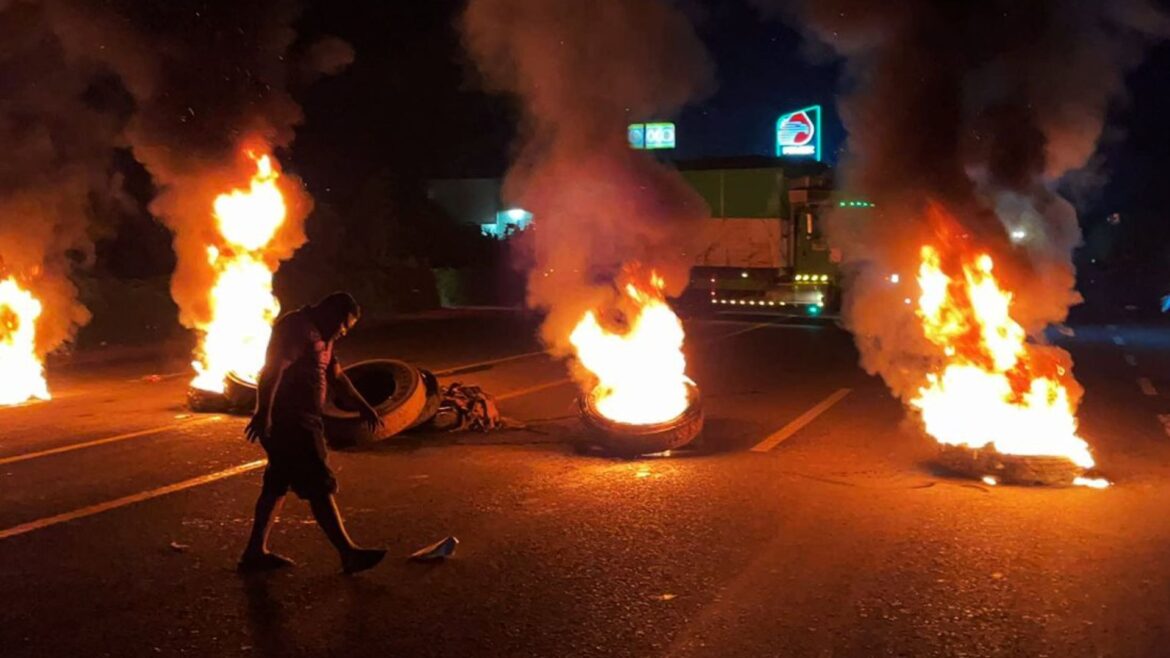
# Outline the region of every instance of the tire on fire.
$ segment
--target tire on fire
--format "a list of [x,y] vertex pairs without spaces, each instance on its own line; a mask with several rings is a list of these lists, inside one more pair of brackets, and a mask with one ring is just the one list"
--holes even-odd
[[579,403],[582,418],[590,431],[590,440],[607,452],[616,456],[629,457],[658,453],[679,448],[693,441],[702,430],[704,420],[699,392],[693,384],[687,384],[688,406],[682,414],[675,418],[665,422],[641,425],[618,422],[602,416],[597,410],[595,404],[595,393],[581,396]]
[[349,401],[336,396],[326,401],[324,412],[325,434],[330,445],[336,449],[366,445],[389,438],[415,425],[425,410],[428,402],[427,387],[418,368],[399,360],[381,359],[360,362],[345,368],[345,372],[355,387],[377,412],[383,423],[381,428],[372,430],[363,422],[357,409]]

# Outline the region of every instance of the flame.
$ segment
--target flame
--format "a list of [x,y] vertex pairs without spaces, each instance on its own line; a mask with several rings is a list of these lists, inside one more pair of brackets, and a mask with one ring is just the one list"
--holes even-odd
[[681,415],[688,406],[686,363],[682,350],[685,334],[680,320],[667,304],[663,291],[666,282],[655,272],[651,271],[645,281],[636,281],[638,267],[627,268],[627,281],[623,288],[628,329],[623,332],[614,332],[602,326],[595,311],[587,311],[569,336],[578,360],[597,380],[595,405],[599,413],[614,421],[630,424],[651,424],[669,421]]
[[272,270],[265,258],[265,250],[285,220],[287,210],[283,196],[277,184],[279,174],[274,169],[269,155],[257,156],[249,151],[249,156],[257,165],[248,189],[236,189],[218,196],[213,202],[213,212],[224,246],[208,246],[208,262],[216,273],[216,281],[209,293],[212,315],[210,322],[200,328],[203,334],[193,366],[197,374],[191,386],[213,392],[223,392],[226,378],[230,373],[246,381],[255,382],[263,365],[272,324],[281,309],[272,292]]
[[[935,246],[922,246],[918,280],[921,290],[917,310],[927,340],[943,349],[943,367],[927,374],[927,381],[910,404],[920,411],[927,433],[943,444],[978,448],[991,447],[1003,454],[1064,457],[1085,469],[1095,465],[1086,442],[1078,436],[1075,410],[1063,378],[1072,376],[1064,367],[1038,354],[1036,348],[1028,342],[1025,330],[1011,315],[1013,295],[1002,289],[995,276],[993,258],[984,252],[960,259],[961,276],[951,276],[943,270],[943,257]],[[1099,487],[1101,481],[1079,478],[1077,484]]]
[[17,405],[33,399],[48,400],[50,396],[44,374],[44,367],[35,350],[36,332],[36,322],[42,312],[42,303],[29,292],[20,287],[12,277],[0,281],[0,406]]

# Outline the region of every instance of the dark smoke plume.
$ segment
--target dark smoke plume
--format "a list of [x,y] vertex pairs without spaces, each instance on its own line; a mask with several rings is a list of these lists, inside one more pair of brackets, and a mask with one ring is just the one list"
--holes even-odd
[[[905,296],[917,297],[913,284],[922,244],[949,240],[963,250],[987,250],[995,257],[997,278],[1014,293],[1013,316],[1035,337],[1048,324],[1065,320],[1069,306],[1078,303],[1071,254],[1081,239],[1075,211],[1056,191],[1060,178],[1088,164],[1103,130],[1107,109],[1124,96],[1124,74],[1138,63],[1149,43],[1170,34],[1170,21],[1145,0],[991,0],[972,2],[828,0],[756,1],[767,9],[777,10],[804,30],[816,45],[827,46],[846,61],[847,81],[838,107],[849,133],[849,155],[843,167],[845,187],[878,203],[878,214],[871,222],[841,213],[829,220],[828,233],[850,277],[844,315],[859,344],[865,369],[882,375],[899,396],[910,397],[917,391],[934,347],[924,343],[912,306],[902,303]],[[933,200],[955,216],[955,222],[932,222],[926,209]],[[892,285],[887,276],[899,273],[903,286]]]
[[[338,72],[352,60],[352,49],[333,37],[295,53],[297,35],[292,26],[299,12],[297,3],[279,0],[249,2],[192,0],[83,2],[82,0],[53,2],[56,29],[76,55],[100,60],[118,75],[134,100],[134,112],[125,134],[135,156],[150,172],[159,191],[150,208],[173,232],[177,263],[171,291],[180,308],[182,324],[197,328],[211,319],[207,295],[215,276],[207,260],[207,245],[218,245],[211,207],[216,195],[245,186],[255,166],[244,154],[248,148],[260,153],[289,146],[303,114],[290,93],[290,84],[313,76]],[[289,214],[268,252],[272,269],[305,242],[304,222],[312,203],[299,180],[287,174],[280,179]]]
[[42,356],[65,344],[91,316],[77,300],[77,289],[69,277],[74,268],[92,263],[95,209],[120,197],[118,179],[111,170],[112,148],[118,141],[127,113],[98,61],[74,58],[52,33],[51,14],[39,3],[0,2],[0,171],[0,280],[12,276],[39,298],[44,307],[37,330],[37,352]]
[[548,345],[565,352],[570,331],[586,311],[606,301],[624,262],[636,261],[658,270],[666,279],[670,294],[678,294],[686,286],[689,268],[686,242],[696,222],[709,211],[678,174],[626,145],[627,123],[666,118],[707,90],[712,83],[712,69],[703,47],[686,18],[666,0],[608,0],[604,2],[560,2],[552,0],[471,0],[461,22],[465,44],[491,89],[517,96],[525,114],[516,155],[503,190],[508,202],[534,212],[528,305],[549,312],[541,334]]

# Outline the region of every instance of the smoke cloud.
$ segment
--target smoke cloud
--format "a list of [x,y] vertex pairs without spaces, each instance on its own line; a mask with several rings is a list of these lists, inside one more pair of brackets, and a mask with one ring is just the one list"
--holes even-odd
[[96,61],[74,59],[52,34],[52,15],[38,3],[0,2],[0,76],[4,90],[0,98],[0,265],[0,279],[12,276],[39,298],[44,308],[38,326],[36,351],[42,356],[65,344],[91,316],[77,300],[78,292],[69,275],[75,268],[91,264],[94,255],[93,234],[99,230],[94,221],[102,204],[116,202],[119,195],[118,179],[111,170],[112,148],[117,143],[127,115],[125,103]]
[[[849,277],[844,314],[860,348],[864,368],[883,377],[897,394],[907,399],[915,394],[937,348],[925,341],[908,297],[918,298],[913,285],[921,245],[944,243],[956,251],[987,250],[994,256],[997,279],[1014,294],[1013,315],[1037,341],[1044,326],[1065,320],[1069,307],[1078,301],[1071,255],[1081,238],[1074,208],[1055,191],[1062,177],[1089,164],[1104,127],[1108,108],[1124,96],[1126,72],[1139,63],[1148,44],[1170,34],[1170,21],[1145,0],[1062,0],[965,2],[832,0],[756,1],[800,26],[816,47],[827,46],[846,61],[847,77],[838,107],[849,134],[849,156],[843,167],[844,187],[877,203],[877,216],[869,221],[842,212],[829,219],[827,231]],[[1050,346],[1035,347],[1063,365],[1072,365],[1067,354]],[[932,202],[946,209],[952,219],[928,210]],[[911,287],[891,285],[890,274],[897,274]]]
[[490,89],[516,96],[525,115],[514,161],[505,181],[504,195],[508,202],[534,213],[536,223],[525,239],[531,240],[528,305],[548,312],[541,337],[559,353],[569,353],[568,335],[586,311],[612,301],[615,280],[625,263],[636,262],[659,271],[666,279],[669,294],[677,295],[686,287],[689,271],[688,238],[709,210],[676,172],[627,146],[626,127],[631,122],[664,119],[709,90],[714,74],[703,47],[685,16],[664,0],[613,0],[602,3],[537,0],[471,0],[461,21],[464,42]]
[[[268,152],[289,146],[303,114],[290,93],[296,85],[343,70],[353,59],[352,47],[332,36],[310,44],[298,43],[293,24],[298,15],[298,3],[282,0],[242,3],[231,0],[114,0],[98,3],[81,0],[0,0],[0,75],[5,91],[0,103],[0,143],[5,149],[0,167],[0,275],[15,275],[41,299],[45,309],[38,326],[38,352],[48,353],[70,339],[89,318],[69,277],[72,269],[92,262],[96,215],[103,205],[128,203],[111,163],[115,149],[128,147],[152,175],[158,192],[149,210],[173,231],[177,263],[171,286],[184,325],[198,329],[211,319],[207,295],[215,278],[207,258],[207,246],[220,245],[211,210],[214,196],[246,185],[256,167],[245,151]],[[289,215],[267,254],[273,271],[305,241],[304,222],[312,204],[299,179],[286,173],[280,180]]]
[[[293,24],[299,12],[297,3],[281,0],[241,3],[230,0],[176,0],[163,3],[124,1],[98,4],[73,0],[53,3],[56,30],[75,56],[99,60],[119,76],[134,101],[134,111],[124,135],[135,156],[151,173],[158,192],[149,210],[173,231],[177,265],[170,285],[184,325],[199,329],[212,319],[208,296],[216,276],[206,257],[208,245],[221,246],[211,209],[217,194],[244,187],[256,168],[245,152],[263,153],[289,146],[302,114],[289,89],[300,78],[339,72],[352,60],[352,48],[333,37],[298,51]],[[286,173],[279,179],[289,213],[266,253],[272,271],[305,242],[304,221],[313,204],[299,179]]]

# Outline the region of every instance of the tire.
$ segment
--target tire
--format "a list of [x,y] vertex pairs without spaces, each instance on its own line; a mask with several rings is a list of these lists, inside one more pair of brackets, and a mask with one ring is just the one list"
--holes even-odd
[[442,401],[442,392],[437,378],[431,371],[424,369],[419,369],[426,396],[426,401],[423,408],[415,422],[408,429],[415,429],[427,424],[437,415]]
[[414,425],[426,407],[427,399],[426,388],[419,370],[410,364],[395,360],[371,360],[358,363],[345,368],[345,373],[382,419],[383,427],[372,432],[363,422],[358,412],[339,399],[327,399],[324,411],[325,433],[330,446],[337,448],[364,446],[392,437]]
[[945,446],[940,447],[937,463],[953,473],[978,480],[986,476],[995,477],[1000,484],[1026,486],[1072,486],[1076,477],[1083,475],[1085,470],[1064,457],[1007,455],[988,450],[973,449],[965,446]]
[[251,415],[256,407],[257,389],[255,384],[244,381],[233,374],[229,374],[226,380],[223,393],[207,391],[192,387],[188,389],[187,396],[188,408],[198,413],[213,413],[243,415]]
[[256,383],[245,381],[233,373],[229,373],[225,383],[225,397],[227,401],[229,413],[245,415],[253,413],[256,407],[257,397],[257,387]]
[[590,430],[593,441],[607,452],[616,456],[629,457],[658,453],[679,448],[693,441],[702,431],[704,420],[698,388],[688,383],[688,408],[678,417],[667,422],[647,425],[637,425],[615,422],[600,415],[592,404],[592,395],[582,396],[579,401],[582,418]]

